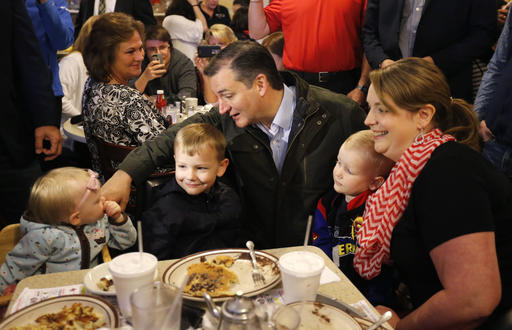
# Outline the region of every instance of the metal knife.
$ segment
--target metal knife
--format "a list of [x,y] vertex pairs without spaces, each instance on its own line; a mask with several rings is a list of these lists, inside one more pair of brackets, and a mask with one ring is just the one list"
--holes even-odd
[[336,307],[352,315],[366,320],[367,318],[366,314],[365,314],[357,309],[343,302],[331,297],[326,296],[321,294],[317,294],[316,301]]

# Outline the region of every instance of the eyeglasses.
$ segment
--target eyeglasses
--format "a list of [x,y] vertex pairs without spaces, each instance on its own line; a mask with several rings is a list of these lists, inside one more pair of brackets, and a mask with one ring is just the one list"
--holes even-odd
[[83,205],[87,198],[90,194],[91,191],[96,192],[100,187],[98,179],[97,181],[98,176],[99,175],[95,172],[89,169],[88,172],[89,176],[89,180],[86,186],[86,190],[83,196],[77,206],[77,210],[78,209]]
[[164,52],[168,50],[169,49],[169,45],[162,45],[157,48],[158,47],[150,47],[146,48],[147,52]]

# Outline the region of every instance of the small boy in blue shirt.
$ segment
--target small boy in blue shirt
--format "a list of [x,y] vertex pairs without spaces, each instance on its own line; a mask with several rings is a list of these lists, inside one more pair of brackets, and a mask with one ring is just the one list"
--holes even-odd
[[175,137],[174,148],[176,171],[175,176],[155,193],[155,203],[143,214],[144,240],[146,250],[155,255],[160,260],[179,258],[193,253],[210,249],[237,247],[240,243],[240,226],[239,217],[241,208],[239,198],[233,189],[217,180],[225,173],[229,162],[225,156],[226,142],[222,133],[212,125],[204,123],[197,123],[188,125],[180,129]]
[[340,148],[336,164],[333,170],[334,188],[320,199],[317,206],[313,228],[313,245],[317,246],[323,250],[373,305],[391,305],[393,284],[391,270],[387,271],[383,269],[382,274],[369,281],[364,279],[358,275],[353,266],[353,258],[357,248],[357,232],[362,224],[365,205],[368,196],[382,185],[394,164],[394,162],[374,150],[374,140],[373,133],[369,130],[364,130],[353,134],[344,142]]

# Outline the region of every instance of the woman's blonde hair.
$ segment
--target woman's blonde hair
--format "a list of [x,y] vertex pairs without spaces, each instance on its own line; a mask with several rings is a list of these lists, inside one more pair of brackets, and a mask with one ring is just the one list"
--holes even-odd
[[216,158],[221,162],[225,157],[226,141],[224,135],[216,128],[210,124],[204,123],[193,123],[195,124],[190,124],[180,129],[177,134],[174,141],[174,149],[180,148],[187,154],[192,156],[200,151],[206,146],[211,148],[216,151]]
[[73,42],[73,46],[72,50],[75,51],[82,53],[85,47],[86,40],[88,39],[94,23],[96,22],[99,17],[99,15],[94,15],[87,19],[80,30],[78,35],[74,43]]
[[436,111],[433,118],[433,127],[441,129],[444,133],[453,135],[459,142],[467,145],[476,150],[480,150],[480,141],[478,133],[478,120],[471,106],[465,100],[452,98],[449,86],[443,74],[437,66],[423,59],[411,57],[402,59],[384,68],[372,71],[369,76],[374,89],[380,100],[393,112],[393,108],[386,102],[386,95],[399,107],[411,112],[416,112],[427,103],[435,107]]
[[63,167],[52,170],[45,175],[37,179],[32,188],[29,199],[28,208],[29,216],[34,217],[37,222],[55,225],[61,224],[74,210],[81,193],[84,193],[82,182],[86,183],[89,177],[88,172],[83,169],[72,167]]
[[231,28],[223,24],[213,24],[209,29],[206,34],[206,38],[205,39],[208,44],[210,43],[210,38],[213,37],[219,42],[225,45],[227,45],[233,42],[238,40],[236,36]]
[[342,145],[341,148],[359,151],[371,164],[375,176],[387,177],[395,163],[394,161],[375,151],[375,147],[374,136],[371,130],[361,130],[349,136]]

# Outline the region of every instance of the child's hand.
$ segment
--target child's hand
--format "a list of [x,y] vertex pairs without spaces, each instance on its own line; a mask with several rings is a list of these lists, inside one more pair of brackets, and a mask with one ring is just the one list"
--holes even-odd
[[111,218],[113,218],[116,223],[120,223],[124,221],[124,219],[121,208],[118,203],[117,203],[113,201],[105,201],[104,206],[106,215]]

